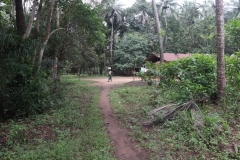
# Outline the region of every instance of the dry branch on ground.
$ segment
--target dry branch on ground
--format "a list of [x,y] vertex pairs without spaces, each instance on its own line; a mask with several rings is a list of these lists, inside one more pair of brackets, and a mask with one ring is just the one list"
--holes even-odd
[[154,110],[150,111],[149,115],[151,118],[151,120],[143,122],[142,125],[144,126],[148,126],[171,119],[175,116],[180,112],[184,110],[191,110],[192,117],[194,121],[194,125],[198,128],[203,125],[203,122],[201,114],[199,116],[199,110],[196,106],[195,102],[192,100],[185,103],[179,105],[175,104],[168,104]]

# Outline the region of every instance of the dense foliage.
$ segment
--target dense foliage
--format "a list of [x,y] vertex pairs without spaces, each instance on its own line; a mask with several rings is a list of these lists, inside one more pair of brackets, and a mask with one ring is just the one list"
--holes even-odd
[[191,99],[199,99],[206,97],[208,98],[212,96],[216,93],[216,60],[215,56],[207,55],[196,54],[187,58],[183,58],[177,61],[170,62],[166,64],[160,66],[159,73],[160,71],[159,75],[163,78],[161,78],[161,85],[173,86],[177,86],[179,89],[179,96],[184,99],[186,100]]
[[228,96],[232,96],[231,97],[235,95],[233,94],[238,94],[240,86],[240,72],[239,74],[240,66],[239,62],[240,58],[240,52],[237,52],[235,53],[229,57],[226,57],[226,72],[228,84],[229,93],[230,93],[234,95],[230,95]]
[[118,70],[119,74],[123,74],[128,75],[128,72],[132,71],[136,66],[140,67],[147,56],[150,52],[150,45],[147,39],[147,36],[149,35],[142,35],[138,33],[129,33],[131,34],[127,34],[123,39],[122,38],[116,47],[114,54],[115,68],[115,70]]
[[20,36],[16,34],[13,30],[8,30],[3,27],[1,33],[2,37],[0,46],[1,50],[1,55],[0,66],[1,70],[0,85],[0,111],[1,119],[8,118],[14,116],[27,116],[32,114],[41,113],[52,104],[53,100],[52,101],[50,95],[51,89],[47,85],[47,75],[42,71],[36,72],[36,68],[31,61],[31,57],[34,52],[34,50],[41,46],[39,40],[28,40],[23,42]]
[[[39,9],[36,12],[35,21],[31,21],[32,13],[32,9],[25,6],[27,2],[19,3],[20,7],[16,7],[16,18],[13,14],[15,4],[11,1],[4,1],[1,5],[0,36],[1,34],[0,45],[0,120],[16,117],[24,117],[43,112],[52,107],[56,107],[60,98],[62,98],[61,88],[59,84],[54,82],[59,79],[60,75],[68,64],[80,68],[80,72],[86,68],[91,71],[93,67],[103,69],[103,48],[105,44],[105,37],[106,29],[102,22],[102,19],[99,17],[97,8],[93,9],[90,5],[84,4],[80,1],[63,1],[59,2],[51,1],[51,3],[42,1],[36,4]],[[25,27],[20,30],[15,25],[15,21],[21,22]],[[23,12],[26,19],[18,15]],[[18,11],[19,8],[23,8],[25,11]],[[34,7],[34,2],[29,3]],[[26,29],[24,34],[22,29]],[[28,32],[30,36],[25,36]],[[57,57],[57,62],[55,57]]]
[[233,19],[235,20],[230,20],[226,25],[225,23],[225,27],[227,35],[227,42],[229,42],[225,44],[227,44],[227,52],[228,50],[234,52],[239,51],[240,47],[239,49],[240,37],[239,38],[240,31],[240,27],[239,29],[240,24],[240,20],[238,19]]

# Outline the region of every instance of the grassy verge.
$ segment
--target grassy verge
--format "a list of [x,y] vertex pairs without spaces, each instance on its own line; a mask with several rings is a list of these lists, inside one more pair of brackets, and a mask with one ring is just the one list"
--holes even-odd
[[227,113],[223,111],[229,106],[219,107],[221,106],[203,105],[199,104],[204,122],[204,127],[198,131],[194,125],[189,111],[184,111],[177,116],[172,120],[149,128],[143,127],[141,123],[149,119],[148,113],[153,109],[160,107],[160,106],[174,102],[177,95],[178,91],[170,88],[164,90],[149,86],[143,86],[141,87],[126,87],[113,90],[110,94],[110,99],[115,112],[120,116],[121,122],[124,127],[128,128],[131,132],[132,139],[140,142],[143,147],[149,151],[152,160],[191,159],[240,159],[240,146],[239,137],[240,133],[239,122],[237,118],[231,117],[233,118],[226,117]]
[[99,90],[91,86],[87,85],[87,82],[79,81],[77,76],[64,76],[64,80],[62,81],[67,87],[63,100],[59,100],[59,104],[57,108],[51,110],[46,113],[25,119],[12,120],[1,124],[0,131],[0,143],[1,141],[0,150],[0,159],[6,160],[21,159],[57,159],[62,160],[81,159],[85,160],[94,159],[101,159],[105,160],[114,159],[112,156],[112,150],[110,147],[110,142],[106,134],[101,114],[99,108]]

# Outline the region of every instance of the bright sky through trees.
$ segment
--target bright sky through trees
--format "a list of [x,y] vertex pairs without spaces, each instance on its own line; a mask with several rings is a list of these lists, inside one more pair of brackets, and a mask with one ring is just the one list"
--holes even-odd
[[[137,0],[118,0],[118,2],[123,4],[125,8],[131,7],[135,2]],[[203,0],[187,0],[188,1],[196,1],[198,3],[202,3],[205,1]],[[185,1],[187,1],[185,0],[177,0],[177,2],[181,4],[182,3]],[[229,0],[224,0],[224,3],[231,1]],[[147,0],[147,2],[151,2],[153,0]],[[157,3],[161,0],[156,0],[156,4]]]
[[[125,8],[130,7],[134,4],[136,0],[118,0],[118,2],[124,4],[125,6],[123,7],[127,7]],[[196,2],[201,3],[204,1],[202,0],[196,0]],[[184,0],[178,0],[178,3],[180,3],[184,2]],[[147,0],[147,2],[151,2],[151,0]],[[158,3],[158,0],[155,2]],[[192,1],[194,0],[190,0],[188,1]]]

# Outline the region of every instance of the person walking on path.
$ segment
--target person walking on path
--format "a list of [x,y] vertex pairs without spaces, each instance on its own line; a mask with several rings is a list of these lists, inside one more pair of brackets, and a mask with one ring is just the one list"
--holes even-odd
[[112,82],[112,73],[111,69],[108,73],[108,83],[111,79]]

